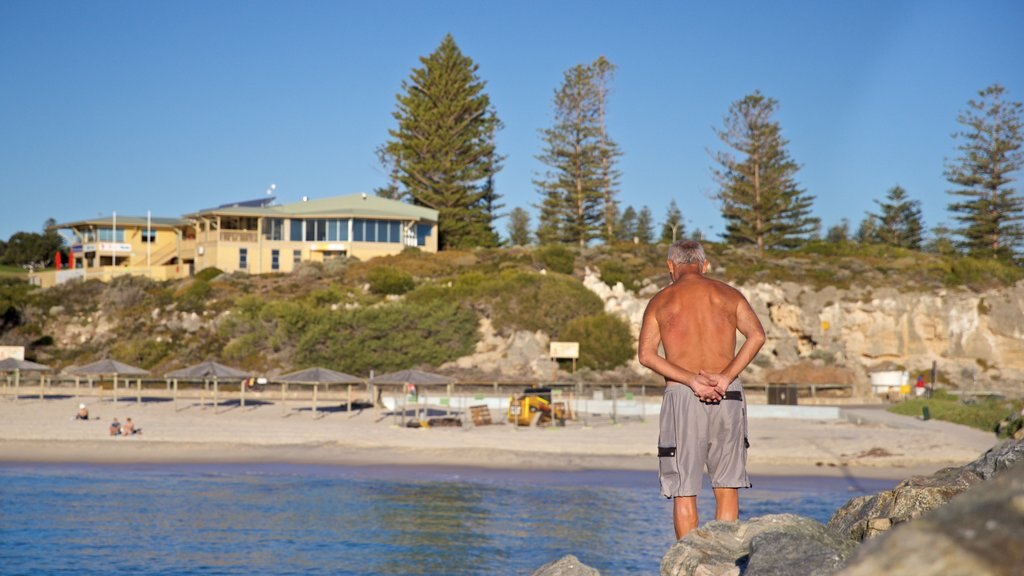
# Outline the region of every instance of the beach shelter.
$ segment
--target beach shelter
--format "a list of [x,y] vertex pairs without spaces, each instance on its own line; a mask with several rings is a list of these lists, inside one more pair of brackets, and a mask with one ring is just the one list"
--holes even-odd
[[[214,406],[217,406],[218,385],[221,380],[234,381],[242,381],[249,377],[250,373],[212,361],[207,361],[165,374],[166,378],[173,379],[174,387],[174,398],[177,402],[178,380],[204,381],[204,393],[212,381],[213,387],[213,398]],[[241,405],[245,406],[245,386],[241,386]],[[201,399],[201,403],[205,400]]]
[[[52,369],[48,366],[29,361],[22,360],[14,358],[7,358],[0,361],[0,373],[13,373],[13,378],[15,390],[15,398],[17,398],[21,372],[44,372]],[[40,399],[43,399],[43,394],[45,382],[45,378],[40,373]],[[7,380],[5,377],[4,383],[5,389]]]
[[[369,381],[375,385],[394,385],[401,386],[403,400],[412,395],[416,398],[417,412],[417,418],[419,418],[419,398],[423,398],[425,403],[426,394],[419,393],[428,386],[439,385],[445,385],[449,397],[451,396],[450,387],[457,381],[453,378],[424,371],[410,369],[375,376]],[[402,420],[404,425],[405,411],[403,401]],[[394,406],[397,410],[397,400]]]
[[[65,369],[65,372],[78,376],[88,376],[91,385],[92,377],[112,376],[113,382],[113,401],[117,403],[118,378],[124,376],[127,383],[126,387],[130,388],[131,376],[137,377],[150,374],[147,370],[133,366],[109,358],[81,366],[76,366]],[[137,401],[141,404],[141,392],[142,382],[141,378],[137,378]],[[76,377],[76,394],[78,386],[78,381]]]
[[290,383],[313,386],[313,413],[315,417],[317,410],[317,398],[319,386],[323,385],[326,391],[328,386],[332,384],[348,384],[348,411],[351,412],[352,402],[352,385],[364,383],[364,379],[344,373],[320,367],[314,367],[276,377],[275,380],[282,383],[282,405],[284,405],[287,386]]

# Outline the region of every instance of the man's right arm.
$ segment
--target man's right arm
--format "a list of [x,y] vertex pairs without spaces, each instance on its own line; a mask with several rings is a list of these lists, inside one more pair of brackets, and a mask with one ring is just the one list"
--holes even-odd
[[746,298],[737,292],[739,298],[737,302],[736,317],[736,328],[746,339],[732,360],[720,374],[708,374],[701,370],[701,375],[711,380],[719,391],[723,393],[756,356],[766,340],[765,332],[761,323]]

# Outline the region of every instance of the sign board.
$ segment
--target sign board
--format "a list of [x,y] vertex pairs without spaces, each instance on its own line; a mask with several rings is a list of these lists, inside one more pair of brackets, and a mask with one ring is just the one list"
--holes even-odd
[[99,252],[122,252],[131,253],[132,249],[131,245],[126,243],[117,243],[101,242],[98,246]]
[[333,252],[347,252],[347,245],[343,243],[314,243],[310,245],[310,251]]
[[0,346],[0,360],[11,358],[24,361],[24,346]]
[[550,344],[550,358],[569,359],[579,359],[579,342],[558,342],[552,341]]

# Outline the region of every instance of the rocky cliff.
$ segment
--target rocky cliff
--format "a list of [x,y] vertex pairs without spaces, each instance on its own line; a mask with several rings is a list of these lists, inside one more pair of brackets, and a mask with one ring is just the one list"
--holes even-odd
[[[1024,394],[1024,281],[1008,289],[978,293],[965,289],[909,293],[890,288],[817,289],[792,283],[740,285],[765,327],[768,340],[746,376],[751,381],[850,383],[866,394],[869,390],[869,373],[878,369],[903,369],[913,373],[930,372],[933,361],[937,363],[940,383],[964,390],[993,390],[1015,395]],[[649,283],[636,294],[623,288],[621,284],[609,288],[596,274],[588,270],[583,283],[603,299],[606,311],[624,317],[638,334],[645,305],[658,287]],[[637,373],[643,373],[643,368],[634,363]]]

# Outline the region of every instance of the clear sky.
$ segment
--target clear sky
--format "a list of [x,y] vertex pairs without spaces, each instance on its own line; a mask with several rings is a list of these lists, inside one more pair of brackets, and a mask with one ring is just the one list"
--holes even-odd
[[260,197],[273,182],[281,203],[373,190],[386,182],[373,150],[387,139],[402,81],[448,32],[474,62],[505,128],[498,134],[499,151],[508,157],[496,185],[507,206],[531,209],[541,199],[531,181],[545,168],[534,158],[542,149],[538,131],[552,123],[552,97],[566,69],[603,55],[619,67],[609,105],[609,132],[622,148],[621,204],[649,208],[660,222],[671,199],[677,200],[689,227],[716,236],[722,231],[708,151],[720,147],[715,134],[731,103],[756,90],[780,101],[778,116],[792,156],[802,166],[797,181],[815,198],[814,210],[827,228],[847,216],[854,227],[896,183],[922,202],[927,228],[950,219],[942,162],[955,155],[955,118],[977,91],[996,81],[1006,86],[1012,100],[1024,101],[1024,2],[1013,0],[698,2],[506,1],[0,0],[0,240],[19,230],[39,231],[48,217],[64,222],[110,214],[173,217],[224,203]]

